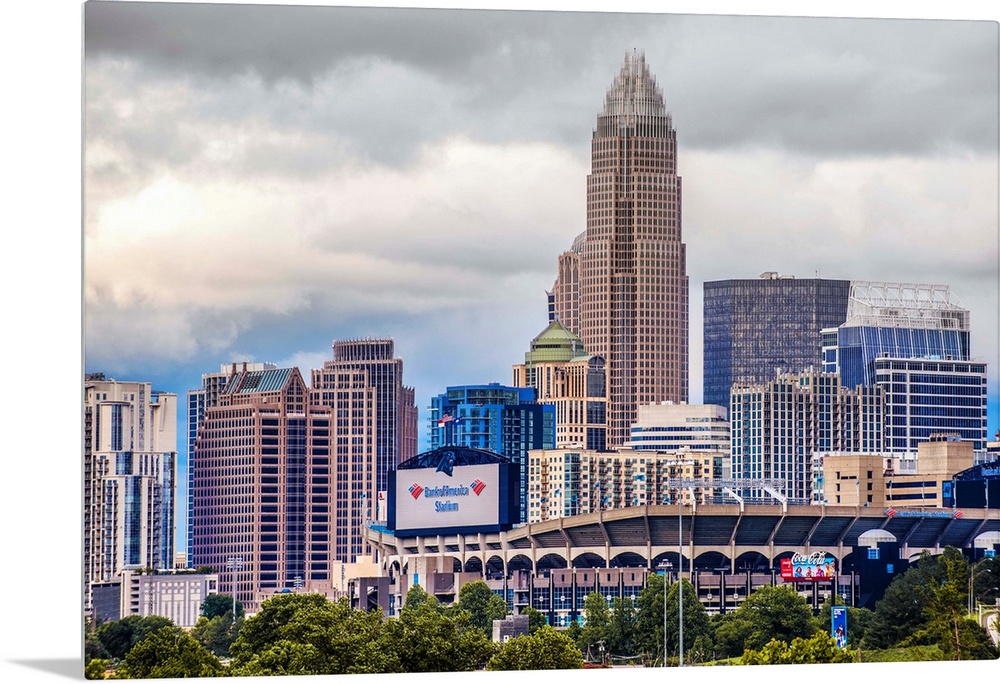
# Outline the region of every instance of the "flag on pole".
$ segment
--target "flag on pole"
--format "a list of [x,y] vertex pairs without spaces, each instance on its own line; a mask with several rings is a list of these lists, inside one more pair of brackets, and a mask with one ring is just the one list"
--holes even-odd
[[445,424],[454,420],[453,416],[450,414],[446,414],[441,418],[437,422],[438,427],[444,426]]

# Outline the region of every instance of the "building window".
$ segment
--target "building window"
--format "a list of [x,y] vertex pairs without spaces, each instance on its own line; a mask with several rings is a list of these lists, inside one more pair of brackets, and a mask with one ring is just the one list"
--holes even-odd
[[879,560],[879,548],[868,548],[868,560]]

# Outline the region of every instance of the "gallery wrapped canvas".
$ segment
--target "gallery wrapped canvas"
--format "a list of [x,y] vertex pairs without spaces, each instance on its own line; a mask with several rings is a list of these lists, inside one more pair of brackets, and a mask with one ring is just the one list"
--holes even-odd
[[662,668],[970,660],[996,661],[1000,604],[1000,466],[998,460],[998,31],[992,21],[624,12],[90,1],[83,6],[83,576],[84,674],[88,679],[447,673],[559,670],[595,677],[614,667],[651,680]]

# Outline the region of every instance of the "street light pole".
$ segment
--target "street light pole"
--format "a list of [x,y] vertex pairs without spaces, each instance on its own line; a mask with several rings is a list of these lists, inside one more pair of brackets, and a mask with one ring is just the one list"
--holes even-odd
[[667,584],[669,573],[672,568],[672,564],[666,560],[661,560],[657,568],[663,571],[662,579],[663,591],[663,635],[662,640],[663,656],[663,667],[666,667],[667,643]]
[[663,579],[663,666],[666,667],[667,641],[667,583],[669,564],[668,562],[664,568]]
[[683,667],[683,561],[682,530],[682,504],[679,490],[677,499],[678,511],[678,579],[679,637],[679,667]]
[[233,619],[236,620],[236,609],[237,577],[237,570],[243,568],[244,564],[244,558],[235,556],[227,558],[227,568],[232,569],[233,573]]

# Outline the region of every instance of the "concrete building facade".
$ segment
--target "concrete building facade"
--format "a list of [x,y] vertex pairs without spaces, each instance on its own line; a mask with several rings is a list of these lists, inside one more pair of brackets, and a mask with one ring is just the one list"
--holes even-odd
[[[713,482],[723,477],[729,452],[702,450],[696,451],[656,452],[621,449],[613,452],[567,449],[533,450],[529,455],[529,473],[528,522],[537,522],[607,510],[666,503],[679,499],[686,504],[711,501],[722,494]],[[696,479],[700,484],[692,486],[686,483]]]
[[95,617],[98,622],[121,619],[131,616],[160,616],[168,618],[177,626],[188,629],[196,625],[201,614],[201,605],[208,596],[218,593],[219,574],[199,574],[191,572],[175,572],[150,574],[124,571],[120,577],[112,581],[95,584],[95,597],[100,597],[100,601],[95,600]]
[[974,460],[973,445],[953,434],[933,434],[928,441],[919,444],[915,456],[890,452],[872,453],[816,453],[813,459],[815,481],[813,502],[818,504],[841,505],[884,508],[946,508],[951,506],[944,495],[957,474],[972,468]]
[[526,352],[524,363],[513,366],[513,387],[534,387],[538,403],[554,405],[556,430],[555,448],[570,447],[603,450],[606,445],[606,428],[605,366],[603,358],[586,355],[581,340],[558,320],[553,320],[546,329],[532,340],[530,351]]

